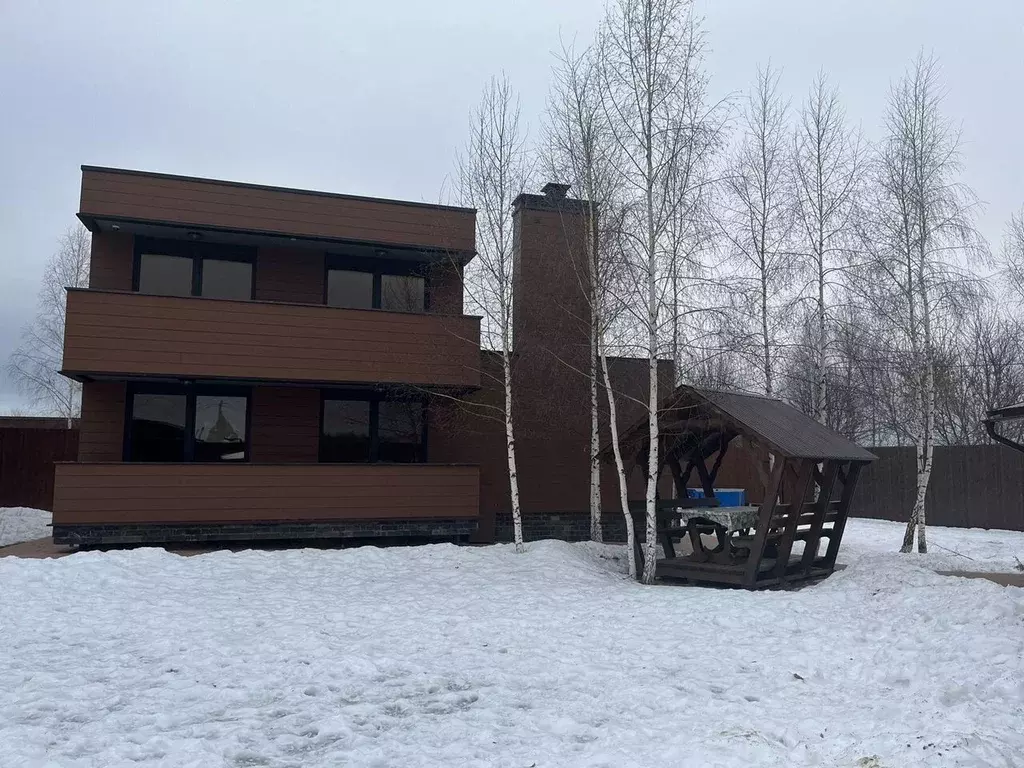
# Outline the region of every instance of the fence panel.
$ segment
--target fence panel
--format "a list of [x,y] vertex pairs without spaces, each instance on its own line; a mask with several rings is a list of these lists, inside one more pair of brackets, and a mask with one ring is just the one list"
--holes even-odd
[[[933,470],[926,502],[927,523],[941,526],[993,528],[1024,531],[1024,454],[996,445],[940,446],[935,448]],[[914,448],[879,447],[869,449],[880,458],[862,472],[851,515],[906,522],[915,499],[916,471]]]
[[52,508],[55,461],[76,461],[78,448],[78,429],[60,428],[0,427],[0,507],[22,506],[48,510]]

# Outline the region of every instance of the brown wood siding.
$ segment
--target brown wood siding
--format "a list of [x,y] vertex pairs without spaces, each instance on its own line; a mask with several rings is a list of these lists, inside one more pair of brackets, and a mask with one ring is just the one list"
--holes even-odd
[[57,464],[53,520],[55,525],[146,523],[205,523],[395,519],[476,519],[479,507],[479,471],[475,466],[423,465],[99,464]]
[[258,252],[255,277],[255,300],[313,304],[324,304],[325,257],[322,251],[292,248],[261,247]]
[[78,461],[120,461],[122,457],[124,426],[126,387],[123,382],[88,382],[83,385]]
[[316,388],[280,387],[267,387],[257,386],[252,389],[250,424],[251,432],[251,460],[258,463],[315,463],[318,459],[320,402],[320,390]]
[[94,169],[83,169],[80,210],[84,217],[125,219],[321,238],[468,251],[474,250],[475,213],[467,210],[241,185],[217,181],[180,178]]
[[383,382],[430,386],[477,386],[479,382],[479,320],[475,318],[295,305],[71,290],[68,297],[63,370],[78,374],[124,374],[208,377],[305,382]]
[[132,287],[133,271],[133,248],[134,240],[131,234],[116,232],[97,232],[92,235],[89,287],[94,289],[131,291]]

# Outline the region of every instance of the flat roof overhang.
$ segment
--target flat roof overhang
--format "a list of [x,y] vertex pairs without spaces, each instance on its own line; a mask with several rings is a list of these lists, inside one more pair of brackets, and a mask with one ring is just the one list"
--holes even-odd
[[457,261],[464,264],[475,255],[475,209],[375,198],[94,166],[83,166],[79,219],[93,232],[120,231],[141,236],[178,239],[200,239],[206,242],[325,250],[362,248],[366,256],[421,261]]

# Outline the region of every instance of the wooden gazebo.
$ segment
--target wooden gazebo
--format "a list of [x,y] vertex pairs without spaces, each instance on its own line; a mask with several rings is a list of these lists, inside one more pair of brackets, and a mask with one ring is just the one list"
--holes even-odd
[[[736,392],[717,391],[680,386],[659,407],[659,477],[667,466],[675,489],[674,498],[658,500],[658,534],[666,554],[657,564],[658,577],[740,586],[751,589],[828,576],[833,570],[861,468],[876,458],[873,454],[780,400]],[[715,493],[716,478],[732,445],[731,461],[749,462],[757,482],[751,494],[758,504],[747,507],[721,507]],[[621,434],[620,445],[628,470],[638,468],[645,474],[650,443],[646,418]],[[677,557],[674,542],[688,537],[693,552]],[[691,474],[704,499],[689,498]]]

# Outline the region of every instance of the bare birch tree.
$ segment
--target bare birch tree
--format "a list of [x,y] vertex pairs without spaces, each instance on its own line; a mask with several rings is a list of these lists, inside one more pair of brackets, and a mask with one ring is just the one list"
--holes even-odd
[[514,235],[512,202],[525,189],[529,174],[524,130],[521,126],[519,102],[505,76],[493,78],[485,88],[480,105],[472,115],[469,141],[457,161],[456,193],[460,203],[477,209],[477,257],[466,270],[465,281],[467,298],[472,309],[483,317],[481,332],[484,345],[497,352],[501,360],[503,406],[512,517],[516,552],[524,552],[522,522],[516,459],[513,407],[513,343],[512,332]]
[[798,224],[802,246],[797,248],[799,265],[809,278],[804,293],[811,306],[808,339],[810,346],[806,357],[810,363],[810,413],[819,422],[826,423],[828,379],[828,352],[836,273],[842,270],[856,232],[853,220],[856,208],[856,197],[864,168],[863,155],[859,139],[847,126],[837,90],[829,85],[824,74],[819,74],[802,109],[794,143],[794,164]]
[[674,191],[683,143],[678,135],[686,121],[682,108],[691,73],[698,71],[702,53],[699,34],[695,34],[691,0],[618,0],[610,6],[603,27],[605,53],[601,70],[606,97],[605,103],[615,147],[616,177],[625,205],[625,261],[631,268],[633,296],[624,303],[635,310],[635,318],[643,331],[648,367],[649,387],[646,405],[649,445],[645,502],[646,520],[641,581],[651,584],[655,577],[657,546],[656,493],[660,467],[658,410],[659,402],[658,365],[662,350],[661,325],[665,299],[666,236],[680,197]]
[[70,427],[71,419],[78,417],[81,406],[81,385],[61,375],[66,314],[66,287],[87,287],[89,276],[91,240],[89,232],[80,224],[68,229],[59,239],[57,249],[46,264],[38,298],[37,313],[33,321],[22,330],[21,343],[10,356],[6,369],[8,375],[22,393],[28,397],[35,407],[66,419]]
[[900,552],[911,552],[916,532],[919,553],[927,552],[925,500],[932,470],[936,430],[936,368],[940,355],[939,335],[954,326],[967,303],[978,300],[972,289],[973,276],[962,267],[962,257],[985,250],[973,226],[974,193],[958,179],[962,167],[958,132],[941,111],[944,94],[936,61],[921,54],[891,92],[885,120],[886,135],[877,156],[875,228],[868,238],[871,250],[870,271],[860,282],[885,335],[877,347],[886,349],[889,364],[899,377],[890,389],[902,392],[907,411],[902,419],[917,455],[915,499]]
[[939,355],[936,378],[936,434],[939,442],[949,445],[985,444],[990,440],[982,423],[989,410],[1024,401],[1024,325],[1020,318],[1001,314],[994,301],[990,299],[968,308],[953,340]]
[[590,400],[590,534],[593,541],[603,541],[600,483],[599,383],[601,372],[599,359],[602,328],[604,323],[605,259],[601,248],[600,207],[611,202],[612,180],[610,161],[611,142],[607,117],[603,105],[602,83],[599,70],[600,50],[591,47],[580,52],[564,45],[553,72],[554,80],[548,111],[546,138],[547,161],[554,176],[569,182],[585,200],[587,224],[586,263],[578,275],[581,290],[586,297],[590,312],[589,327],[590,365],[589,370]]
[[787,121],[788,104],[779,93],[779,74],[769,67],[759,71],[755,88],[748,98],[743,118],[743,136],[726,183],[724,230],[740,269],[746,304],[745,313],[752,326],[751,358],[756,360],[765,394],[772,397],[777,387],[777,370],[784,345],[781,340],[786,317],[788,280],[792,273],[790,240],[794,221],[793,183]]

